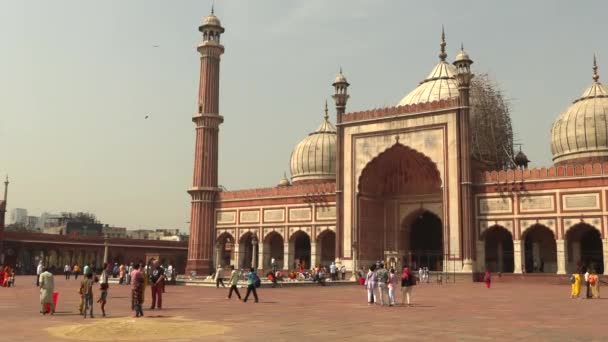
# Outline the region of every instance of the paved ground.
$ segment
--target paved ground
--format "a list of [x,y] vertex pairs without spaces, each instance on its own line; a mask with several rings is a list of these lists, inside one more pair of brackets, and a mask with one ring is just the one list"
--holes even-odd
[[608,340],[604,325],[608,304],[608,300],[569,300],[569,285],[555,285],[519,283],[496,283],[489,291],[479,283],[461,283],[445,285],[419,285],[414,288],[414,307],[383,307],[367,305],[364,290],[358,286],[340,286],[261,289],[259,293],[261,301],[257,304],[226,300],[226,291],[222,289],[178,286],[168,287],[165,294],[163,310],[145,311],[146,317],[139,319],[131,319],[129,287],[111,284],[108,311],[111,317],[98,319],[99,307],[95,306],[96,319],[85,319],[77,314],[77,282],[56,277],[56,286],[60,295],[57,313],[53,316],[39,315],[38,291],[33,284],[34,277],[19,277],[16,288],[0,288],[0,341],[135,340],[194,341],[302,341],[311,340],[390,341],[419,340],[419,334],[423,333],[426,341],[480,341],[491,340],[548,341],[575,341]]

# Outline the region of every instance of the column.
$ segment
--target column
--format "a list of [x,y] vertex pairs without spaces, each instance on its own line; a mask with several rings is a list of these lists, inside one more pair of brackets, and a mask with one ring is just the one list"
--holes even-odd
[[239,242],[235,240],[233,244],[233,257],[232,262],[236,269],[240,269],[241,268],[240,259],[241,261],[240,254],[239,250],[240,248],[240,243],[237,243]]
[[255,236],[252,239],[252,263],[251,267],[255,268],[253,269],[258,269],[258,241],[257,236],[253,235]]
[[353,244],[352,248],[352,252],[353,260],[352,258],[353,264],[352,273],[350,279],[352,281],[357,281],[356,273],[357,273],[359,265],[358,262],[358,258],[357,247]]
[[566,241],[564,240],[558,240],[556,241],[557,253],[557,274],[566,274],[567,253],[566,246]]
[[222,265],[223,261],[221,257],[222,245],[220,241],[217,241],[215,245],[215,259],[214,266],[221,265]]
[[603,274],[608,274],[608,239],[604,239],[602,240],[603,244],[603,258],[604,270]]
[[105,239],[104,242],[104,251],[103,262],[106,263],[108,262],[109,254],[109,245],[107,239]]
[[522,260],[524,260],[523,251],[521,247],[522,247],[522,241],[520,240],[513,240],[514,263],[514,273],[517,274],[521,274],[522,272]]
[[478,241],[480,240],[476,241],[476,256],[477,272],[484,272],[486,267],[485,260],[485,241]]
[[290,269],[291,267],[292,262],[290,259],[290,243],[286,242],[288,243],[284,243],[284,254],[283,269],[286,271]]
[[262,242],[260,242],[257,244],[258,248],[258,258],[259,262],[258,264],[258,268],[263,271],[265,268],[269,268],[270,267],[268,263],[265,259],[264,250],[265,252],[264,243]]
[[311,242],[311,255],[310,264],[308,268],[311,268],[316,267],[317,263],[317,243],[312,241]]

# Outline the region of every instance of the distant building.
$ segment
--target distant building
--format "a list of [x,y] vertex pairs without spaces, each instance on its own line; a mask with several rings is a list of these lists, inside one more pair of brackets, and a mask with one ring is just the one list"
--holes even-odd
[[27,229],[30,230],[35,230],[37,226],[39,221],[39,217],[35,216],[27,216],[26,224],[25,224]]
[[42,233],[49,234],[63,235],[74,236],[103,236],[102,232],[103,228],[102,224],[96,223],[67,222],[60,219],[58,225],[54,226],[48,226],[41,229]]
[[28,214],[27,209],[19,208],[15,208],[11,210],[11,224],[20,224],[25,225],[27,224],[27,220]]
[[127,238],[127,229],[123,227],[110,227],[110,226],[106,224],[102,229],[102,234],[104,237],[113,238]]
[[180,233],[179,229],[158,229],[154,230],[141,229],[137,230],[133,230],[127,231],[127,238],[138,239],[154,240],[173,241],[185,241],[185,238]]
[[37,223],[37,224],[36,228],[40,228],[42,231],[42,228],[47,227],[51,227],[60,225],[59,221],[62,217],[59,215],[46,212],[42,213]]

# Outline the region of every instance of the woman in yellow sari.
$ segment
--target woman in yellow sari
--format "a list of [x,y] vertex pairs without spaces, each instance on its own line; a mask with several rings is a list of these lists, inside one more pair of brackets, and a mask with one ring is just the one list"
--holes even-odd
[[575,273],[571,275],[571,299],[578,298],[580,294],[581,284],[581,277],[579,273]]

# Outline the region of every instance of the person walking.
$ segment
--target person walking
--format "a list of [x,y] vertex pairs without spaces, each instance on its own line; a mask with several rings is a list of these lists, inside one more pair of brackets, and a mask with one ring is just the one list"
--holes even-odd
[[100,283],[100,296],[97,302],[98,304],[99,302],[101,306],[102,316],[104,317],[106,316],[105,307],[107,301],[107,297],[109,286],[109,273],[107,267],[107,263],[103,263],[103,268],[101,272],[99,281]]
[[151,305],[150,310],[154,310],[155,308],[162,309],[162,288],[163,290],[165,276],[164,275],[164,270],[161,266],[159,260],[155,260],[151,269],[149,278],[151,285],[152,302]]
[[39,261],[39,265],[38,263],[36,274],[37,274],[36,281],[36,286],[39,287],[40,285],[40,275],[44,272],[45,268],[42,261]]
[[83,276],[85,276],[85,277],[90,273],[92,273],[91,266],[90,268],[89,264],[85,264],[84,268],[83,269]]
[[484,277],[484,282],[487,288],[489,289],[491,286],[491,274],[489,270],[486,270]]
[[231,273],[229,282],[230,286],[229,292],[227,298],[227,299],[231,299],[231,298],[233,291],[235,292],[239,300],[241,300],[241,296],[238,290],[237,286],[240,275],[238,271],[233,267],[235,266],[231,266]]
[[43,315],[47,313],[46,309],[46,305],[49,305],[51,309],[49,314],[53,315],[55,312],[55,306],[53,301],[54,285],[54,279],[52,273],[48,272],[44,266],[42,266],[40,275],[37,277],[40,290],[40,294],[41,312]]
[[345,280],[346,274],[346,269],[345,265],[343,265],[340,267],[341,279],[341,280]]
[[73,269],[74,279],[77,280],[79,274],[80,268],[78,264],[74,264]]
[[259,286],[260,280],[256,273],[255,274],[255,269],[252,267],[247,275],[247,290],[245,298],[244,297],[243,302],[247,302],[247,299],[252,292],[255,300],[254,302],[258,304],[259,300],[256,290],[256,287]]
[[64,269],[65,279],[68,280],[70,279],[70,273],[71,269],[69,265],[67,264],[65,264]]
[[395,305],[396,294],[397,280],[397,276],[395,273],[395,269],[391,267],[389,275],[388,291],[389,301],[389,306],[391,306]]
[[128,267],[127,270],[127,275],[126,277],[127,285],[130,285],[131,283],[131,276],[130,276],[133,270],[133,263],[131,262]]
[[572,274],[570,278],[571,286],[571,297],[572,299],[579,298],[581,287],[581,277],[579,273],[578,272],[573,274]]
[[223,281],[223,270],[220,265],[219,264],[216,270],[215,277],[216,288],[219,288],[220,283],[224,289],[225,287],[225,285]]
[[402,304],[404,306],[407,300],[407,307],[411,306],[411,298],[412,288],[416,282],[414,276],[406,265],[403,269],[401,277]]
[[332,262],[330,266],[330,273],[332,281],[336,281],[337,279],[337,268],[334,262]]
[[589,299],[591,298],[591,292],[589,278],[590,276],[589,269],[587,268],[584,274],[584,279],[586,286],[586,298]]
[[90,314],[90,318],[94,318],[93,311],[93,273],[86,273],[83,280],[81,281],[80,292],[83,299],[84,304],[83,313],[83,318],[87,318],[87,310]]
[[144,282],[145,282],[143,274],[140,271],[140,264],[136,262],[133,266],[133,270],[130,276],[131,278],[131,284],[132,288],[131,292],[132,296],[132,309],[135,313],[134,317],[143,317],[144,286]]
[[386,304],[388,297],[388,286],[387,286],[389,278],[389,273],[385,268],[383,263],[380,264],[380,269],[376,272],[377,276],[378,286],[378,294],[380,298],[380,305],[383,306]]
[[375,271],[375,265],[371,265],[368,272],[366,276],[364,285],[365,285],[367,291],[367,295],[368,305],[373,305],[376,301],[377,303],[375,292],[375,290],[377,282],[377,277]]

